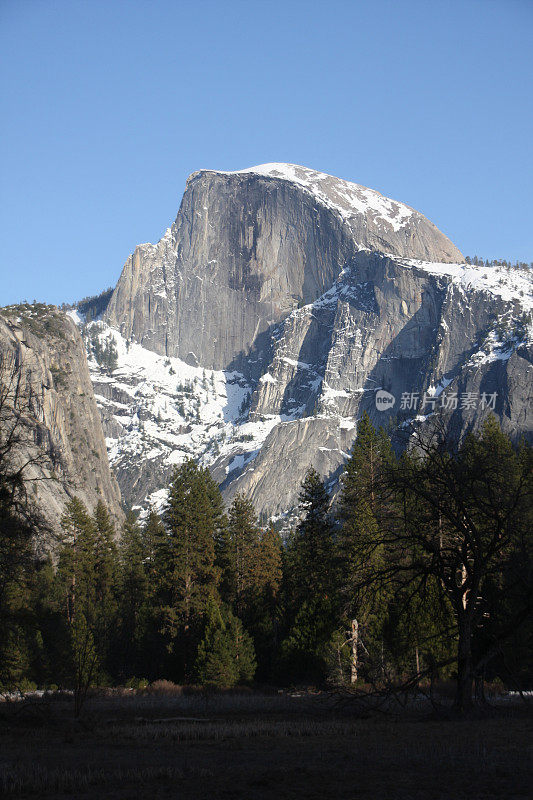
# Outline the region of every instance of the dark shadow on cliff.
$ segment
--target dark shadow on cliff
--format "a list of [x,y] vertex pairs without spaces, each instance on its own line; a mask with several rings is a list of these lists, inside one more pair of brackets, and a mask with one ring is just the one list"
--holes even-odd
[[[313,413],[324,377],[329,355],[334,345],[335,337],[337,333],[335,325],[339,312],[341,303],[348,303],[351,314],[354,310],[365,318],[380,313],[375,292],[375,284],[371,281],[360,281],[361,275],[359,270],[361,258],[364,258],[365,266],[368,258],[365,253],[364,257],[355,257],[345,266],[346,274],[342,281],[332,288],[336,290],[338,296],[333,298],[332,304],[319,307],[320,298],[315,303],[312,310],[312,321],[305,335],[296,359],[298,363],[295,373],[285,387],[281,408],[283,413],[290,414],[295,407],[305,405],[303,414],[307,415]],[[312,383],[316,384],[314,390],[310,388]],[[311,365],[311,369],[307,369],[307,364]]]
[[[375,426],[392,429],[418,415],[430,415],[433,410],[431,403],[422,408],[422,398],[434,378],[434,371],[439,353],[439,324],[445,312],[445,289],[436,282],[431,292],[422,292],[422,306],[406,323],[399,333],[390,341],[367,378],[357,413],[358,419],[366,410]],[[448,433],[451,438],[460,437],[468,431],[477,429],[491,412],[497,415],[506,433],[513,436],[512,426],[506,422],[509,418],[508,360],[496,360],[484,363],[481,376],[477,365],[472,365],[470,369],[464,370],[472,356],[477,353],[487,332],[487,328],[479,328],[471,344],[456,354],[453,365],[446,372],[449,383],[444,393],[456,392],[459,400],[457,409],[445,414]],[[381,411],[376,408],[375,396],[378,387],[394,395],[396,401],[392,409]],[[495,408],[480,409],[478,403],[483,393],[490,395],[497,392]],[[417,394],[419,400],[416,408],[401,408],[402,393]],[[461,409],[461,395],[467,392],[476,393],[476,408]],[[417,338],[417,348],[421,354],[412,359],[400,354],[410,351],[414,334]],[[428,306],[432,296],[439,300],[432,311]],[[402,437],[400,432],[395,438],[404,447],[406,437]],[[440,398],[435,403],[436,412],[442,414],[439,410]],[[521,350],[520,356],[528,358],[527,353]]]

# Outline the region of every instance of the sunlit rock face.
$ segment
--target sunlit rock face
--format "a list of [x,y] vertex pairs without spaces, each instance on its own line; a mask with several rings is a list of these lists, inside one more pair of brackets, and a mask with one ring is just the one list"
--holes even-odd
[[[511,436],[532,434],[531,274],[502,268],[470,267],[455,246],[421,214],[372,190],[306,168],[285,164],[269,164],[233,173],[200,170],[189,178],[176,221],[156,245],[141,244],[127,261],[99,328],[100,337],[115,336],[119,353],[118,369],[109,377],[90,359],[93,380],[104,423],[110,457],[127,501],[139,505],[161,500],[172,467],[189,455],[210,466],[228,501],[238,490],[246,493],[265,516],[284,514],[294,506],[305,471],[312,464],[334,488],[354,438],[357,420],[366,409],[376,424],[400,429],[410,421],[424,425],[446,395],[457,394],[456,408],[450,405],[447,425],[459,432],[478,425],[493,411]],[[381,409],[375,403],[379,389],[395,397],[393,405]],[[405,395],[418,397],[408,406]]]
[[99,499],[105,502],[117,526],[123,521],[120,491],[116,480],[110,471],[100,415],[95,400],[83,342],[78,329],[70,318],[52,306],[34,305],[0,309],[0,353],[4,367],[0,378],[4,390],[9,369],[13,366],[23,388],[22,452],[16,452],[22,463],[30,462],[25,472],[30,499],[41,511],[50,527],[50,537],[41,538],[37,544],[41,550],[54,549],[66,503],[77,495],[92,513]]
[[311,303],[327,290],[358,253],[367,250],[434,261],[462,261],[460,251],[422,215],[371,190],[305,168],[288,165],[268,165],[237,173],[201,171],[190,176],[177,218],[158,243],[139,245],[126,263],[106,313],[106,321],[153,351],[177,357],[212,368],[227,368],[261,348],[268,331],[297,305]]

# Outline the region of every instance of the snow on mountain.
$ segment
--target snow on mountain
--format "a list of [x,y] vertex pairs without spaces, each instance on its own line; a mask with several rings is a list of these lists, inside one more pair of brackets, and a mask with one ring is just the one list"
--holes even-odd
[[84,322],[84,315],[79,312],[78,309],[74,308],[67,311],[67,314],[77,326],[81,326]]
[[[284,514],[295,506],[306,469],[313,465],[328,483],[337,481],[362,413],[366,410],[378,427],[418,413],[421,408],[401,408],[403,395],[498,392],[496,412],[504,429],[512,435],[530,431],[533,349],[531,271],[469,265],[453,243],[418,211],[368,188],[295,164],[269,163],[234,172],[202,170],[190,175],[175,221],[157,244],[140,244],[128,258],[100,322],[85,326],[93,384],[103,421],[110,459],[126,501],[138,506],[163,502],[171,471],[188,456],[209,467],[229,503],[236,492],[244,492],[263,516]],[[483,419],[476,410],[458,407],[453,423],[457,431],[466,431]],[[381,387],[396,398],[394,408],[386,411],[376,405],[376,393]]]
[[[271,429],[277,424],[291,418],[285,415],[265,415],[253,421],[247,419],[248,404],[252,389],[241,373],[206,369],[191,366],[177,358],[164,357],[144,348],[136,342],[125,340],[118,331],[99,321],[90,323],[85,330],[89,366],[97,404],[102,415],[110,464],[112,468],[124,468],[138,461],[155,461],[162,475],[191,456],[204,466],[212,466],[214,462],[223,463],[226,474],[249,463],[255,457]],[[97,338],[102,348],[112,340],[116,353],[116,367],[110,371],[106,365],[98,362],[94,346]],[[143,508],[151,504],[159,507],[166,499],[166,490],[159,488],[147,495]]]
[[[96,398],[103,420],[110,465],[125,474],[153,462],[153,474],[141,481],[149,488],[141,505],[145,509],[149,504],[162,505],[166,496],[164,485],[174,466],[191,457],[216,471],[217,479],[222,482],[250,469],[269,435],[278,424],[308,417],[336,419],[340,429],[354,427],[353,403],[357,397],[373,393],[373,384],[354,385],[347,378],[346,389],[330,351],[326,365],[317,358],[301,359],[293,349],[294,330],[315,320],[327,331],[328,324],[336,327],[335,347],[342,353],[348,352],[347,335],[352,351],[361,351],[366,333],[348,319],[345,333],[338,317],[338,310],[354,304],[363,315],[375,313],[375,301],[372,283],[359,280],[357,268],[344,269],[333,285],[312,303],[293,310],[272,333],[275,350],[274,358],[257,382],[250,383],[241,372],[207,369],[191,366],[178,358],[162,356],[121,335],[118,331],[101,321],[92,323],[85,328],[89,364]],[[471,353],[465,368],[476,368],[497,360],[508,360],[519,345],[533,338],[531,318],[517,322],[522,311],[528,313],[533,306],[531,273],[499,267],[476,267],[465,264],[444,264],[402,259],[396,262],[407,270],[416,269],[449,279],[462,290],[466,300],[481,291],[510,303],[508,311],[498,319],[497,329],[488,331],[478,350]],[[100,342],[100,351],[111,339],[116,350],[116,369],[97,362],[95,339]],[[272,392],[283,395],[290,374],[298,377],[302,389],[281,405],[274,402]],[[437,395],[449,384],[450,378],[443,378],[427,391]],[[74,312],[69,315],[82,325],[82,318]],[[254,412],[250,418],[249,409],[254,397]],[[138,488],[130,494],[139,496]]]
[[374,218],[392,227],[396,232],[407,225],[410,217],[417,212],[404,204],[385,197],[375,190],[302,166],[286,163],[267,163],[260,165],[231,172],[215,170],[222,174],[253,174],[286,180],[299,185],[327,206],[336,210],[347,220],[356,213],[371,214]]
[[505,302],[517,302],[527,312],[533,310],[533,272],[529,269],[520,269],[516,267],[506,267],[501,265],[489,266],[477,266],[466,263],[436,263],[420,261],[415,259],[397,259],[402,266],[418,268],[435,275],[441,275],[451,277],[453,283],[465,290],[477,290],[501,297]]

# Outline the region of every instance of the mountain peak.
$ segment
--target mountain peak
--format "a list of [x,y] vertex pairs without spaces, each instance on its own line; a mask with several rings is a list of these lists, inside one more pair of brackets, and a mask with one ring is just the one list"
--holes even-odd
[[374,222],[390,226],[396,232],[407,226],[413,215],[422,216],[412,208],[398,201],[387,198],[377,191],[361,185],[306,167],[289,163],[272,162],[234,171],[204,170],[200,172],[214,172],[227,175],[245,175],[249,174],[288,181],[301,186],[325,205],[339,212],[347,220],[359,214],[369,215]]

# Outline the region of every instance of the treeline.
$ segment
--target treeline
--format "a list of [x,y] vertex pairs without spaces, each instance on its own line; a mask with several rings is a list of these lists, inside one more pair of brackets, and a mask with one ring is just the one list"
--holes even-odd
[[298,523],[284,541],[273,525],[261,528],[250,501],[238,495],[226,514],[221,495],[208,470],[189,460],[176,469],[162,515],[152,510],[141,524],[130,512],[118,539],[103,502],[90,514],[77,498],[67,505],[57,562],[26,563],[11,579],[0,605],[0,681],[3,686],[121,684],[160,679],[225,687],[253,681],[280,685],[366,683],[384,686],[414,680],[456,677],[458,706],[470,704],[473,684],[498,677],[509,686],[526,685],[532,678],[533,534],[531,447],[523,443],[515,447],[491,417],[479,435],[469,434],[455,450],[436,432],[397,457],[384,430],[376,431],[366,415],[359,421],[357,437],[345,468],[340,495],[332,502],[317,472],[309,469],[301,490]]
[[76,307],[79,312],[85,315],[85,322],[88,323],[100,316],[106,310],[114,290],[113,287],[109,287],[97,295],[86,297],[76,303]]
[[118,362],[118,353],[114,338],[111,333],[102,341],[100,337],[98,329],[92,330],[88,335],[86,327],[84,329],[84,336],[88,353],[93,355],[98,365],[104,369],[110,374],[117,368]]
[[476,255],[472,256],[473,257],[467,256],[465,258],[466,263],[478,266],[486,267],[503,266],[510,269],[512,268],[519,269],[533,269],[533,262],[524,262],[518,261],[512,262],[505,259],[494,259],[490,260],[481,258]]

